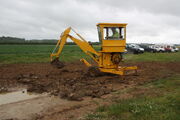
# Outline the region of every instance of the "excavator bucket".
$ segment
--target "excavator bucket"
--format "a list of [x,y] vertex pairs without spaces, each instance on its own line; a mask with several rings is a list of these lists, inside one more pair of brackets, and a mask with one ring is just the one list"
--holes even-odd
[[63,62],[59,61],[59,58],[55,58],[55,59],[51,61],[51,65],[52,65],[58,68],[59,69],[63,68],[65,65]]

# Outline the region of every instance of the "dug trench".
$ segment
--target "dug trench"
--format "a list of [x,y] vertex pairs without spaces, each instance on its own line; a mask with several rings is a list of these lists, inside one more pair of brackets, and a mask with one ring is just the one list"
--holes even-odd
[[[123,78],[117,75],[108,74],[104,74],[91,76],[88,75],[88,68],[83,64],[79,62],[74,62],[72,63],[66,63],[65,67],[61,68],[60,69],[48,63],[19,64],[1,65],[0,68],[0,93],[9,92],[13,89],[10,88],[17,88],[22,86],[26,86],[28,92],[41,93],[49,93],[54,96],[58,96],[58,97],[72,101],[85,101],[87,97],[92,98],[102,98],[106,95],[111,95],[113,92],[133,87],[137,85],[141,85],[146,83],[160,79],[164,79],[169,77],[177,73],[180,73],[180,62],[147,62],[127,63],[123,63],[122,66],[127,66],[138,65],[138,75],[134,76],[135,75],[128,75],[123,77]],[[66,118],[66,114],[64,114],[64,111],[60,112],[61,111],[48,113],[47,118],[50,118],[56,114],[63,114]],[[44,115],[37,117],[37,119],[43,119]],[[64,110],[73,112],[71,111],[75,108],[73,106],[72,109]],[[87,108],[82,107],[76,107],[83,110]],[[83,106],[83,103],[80,105]]]

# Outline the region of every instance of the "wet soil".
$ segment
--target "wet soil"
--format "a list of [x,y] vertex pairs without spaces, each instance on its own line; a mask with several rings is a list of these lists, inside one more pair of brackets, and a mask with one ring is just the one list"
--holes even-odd
[[20,64],[6,65],[0,66],[0,92],[8,92],[9,88],[22,85],[26,85],[29,92],[43,93],[46,92],[50,93],[53,95],[70,100],[79,100],[77,101],[83,100],[83,97],[88,96],[93,97],[91,98],[98,97],[98,98],[103,95],[108,94],[113,91],[124,88],[134,85],[141,84],[155,80],[171,76],[175,72],[180,73],[180,63],[171,62],[167,63],[157,62],[151,62],[129,63],[123,63],[123,67],[124,66],[138,65],[138,76],[130,75],[122,77],[117,75],[109,74],[102,74],[99,76],[88,75],[88,68],[83,64],[79,62],[75,62],[73,63],[65,63],[67,65],[60,69],[49,63],[24,64]]

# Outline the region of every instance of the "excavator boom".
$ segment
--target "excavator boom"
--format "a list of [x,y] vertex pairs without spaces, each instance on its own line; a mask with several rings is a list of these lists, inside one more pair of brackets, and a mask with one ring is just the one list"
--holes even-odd
[[[87,41],[70,27],[68,28],[61,34],[60,38],[57,43],[55,48],[50,56],[51,57],[51,61],[53,61],[59,59],[61,53],[64,47],[65,43],[66,43],[68,38],[69,38],[80,47],[83,51],[85,53],[91,57],[95,62],[99,62],[97,60],[98,55],[99,57],[99,53],[97,52],[96,51]],[[72,29],[73,33],[74,31],[75,33],[80,39],[74,37],[69,34]],[[88,66],[90,66],[88,62],[84,59],[82,59],[80,60]],[[56,57],[56,59],[53,59],[53,57]],[[97,57],[93,57],[96,55]],[[57,53],[56,51],[57,49]]]

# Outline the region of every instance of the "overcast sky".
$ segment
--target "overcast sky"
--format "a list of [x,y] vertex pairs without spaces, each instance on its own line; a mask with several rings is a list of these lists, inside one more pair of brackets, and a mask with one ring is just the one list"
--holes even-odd
[[128,23],[127,30],[127,42],[144,43],[142,42],[151,43],[180,43],[180,0],[0,0],[0,36],[10,36],[19,37],[27,39],[58,39],[60,34],[64,31],[64,29],[70,26],[72,27],[79,33],[88,41],[98,41],[98,37],[97,33],[96,24],[101,22],[120,23]]

